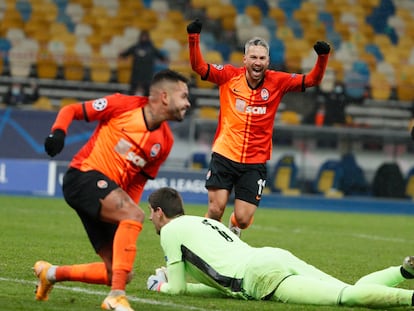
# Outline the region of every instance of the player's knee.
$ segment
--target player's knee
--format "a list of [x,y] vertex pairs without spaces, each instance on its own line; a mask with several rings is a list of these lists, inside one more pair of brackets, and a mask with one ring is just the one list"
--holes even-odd
[[143,223],[145,219],[145,214],[143,210],[138,206],[134,204],[134,206],[133,207],[128,210],[130,210],[129,215],[129,219]]
[[249,217],[242,217],[238,218],[236,215],[236,220],[237,224],[240,229],[245,229],[249,227],[253,222],[254,217],[247,218]]
[[222,216],[223,212],[221,208],[215,205],[213,206],[209,206],[208,212],[207,213],[207,217],[213,219],[218,220],[216,221],[221,221]]

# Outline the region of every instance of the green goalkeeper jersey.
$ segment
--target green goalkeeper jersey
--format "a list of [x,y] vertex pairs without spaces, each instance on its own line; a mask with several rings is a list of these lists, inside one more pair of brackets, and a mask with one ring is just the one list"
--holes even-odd
[[[274,291],[280,282],[292,273],[289,268],[297,259],[287,251],[277,248],[253,248],[241,240],[220,222],[211,219],[195,216],[183,215],[172,220],[162,228],[160,233],[162,246],[167,264],[168,276],[168,282],[161,287],[161,291],[169,293],[196,292],[207,292],[213,288],[221,292],[234,297],[240,297],[246,299],[263,299]],[[204,285],[199,285],[184,283],[188,276]]]

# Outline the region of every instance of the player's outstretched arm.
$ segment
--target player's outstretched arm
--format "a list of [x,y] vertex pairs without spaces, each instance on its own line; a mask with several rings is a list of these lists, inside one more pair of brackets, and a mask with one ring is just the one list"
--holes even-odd
[[202,27],[202,23],[198,18],[187,25],[187,29],[189,46],[189,53],[191,66],[193,71],[197,73],[202,77],[206,76],[208,72],[208,65],[205,61],[202,55],[199,42],[200,42],[200,34]]
[[305,76],[305,82],[304,80],[305,87],[312,87],[320,84],[323,78],[327,66],[330,50],[330,46],[328,42],[322,41],[317,41],[314,46],[314,50],[318,55],[317,61],[315,65],[311,71]]

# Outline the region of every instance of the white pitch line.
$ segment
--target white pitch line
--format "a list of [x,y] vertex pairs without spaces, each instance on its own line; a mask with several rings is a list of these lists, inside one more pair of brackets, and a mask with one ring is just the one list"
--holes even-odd
[[[171,307],[181,310],[207,311],[211,311],[211,309],[205,309],[197,307],[185,305],[177,304],[169,302],[156,301],[156,300],[140,298],[128,295],[128,300],[145,304],[154,305],[158,305],[162,306]],[[96,290],[91,290],[78,287],[69,287],[61,285],[54,285],[54,288],[75,292],[79,292],[84,294],[91,295],[106,296],[107,292],[100,291]],[[8,278],[0,277],[0,281],[17,283],[31,285],[35,286],[36,282],[18,279],[12,279]],[[216,309],[215,311],[220,311]]]
[[[352,233],[346,234],[340,233],[341,236],[347,236],[368,240],[372,240],[389,242],[404,243],[412,243],[412,239],[400,238],[392,238],[381,236],[370,235],[361,233],[360,234],[356,233]],[[277,232],[281,232],[285,230],[283,230],[276,227],[263,226],[257,225],[252,225],[253,228],[256,228],[265,231]],[[299,228],[290,231],[296,234],[308,234],[314,232],[323,232],[320,230],[303,230]],[[336,233],[329,232],[330,236],[331,235]]]

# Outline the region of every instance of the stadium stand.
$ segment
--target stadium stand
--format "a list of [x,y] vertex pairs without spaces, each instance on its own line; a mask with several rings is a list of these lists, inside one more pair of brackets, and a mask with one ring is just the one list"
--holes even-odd
[[[50,94],[70,93],[73,88],[71,83],[79,82],[78,87],[83,88],[85,80],[99,94],[100,85],[117,83],[114,89],[124,89],[129,78],[130,64],[118,61],[117,52],[135,40],[141,30],[151,29],[155,43],[169,55],[171,67],[179,70],[192,79],[197,88],[211,89],[213,85],[197,80],[189,69],[185,25],[191,19],[198,16],[206,20],[202,38],[203,53],[209,58],[214,56],[213,62],[229,62],[241,64],[244,41],[253,35],[261,35],[269,41],[272,67],[292,71],[305,72],[313,61],[312,48],[313,42],[320,39],[329,40],[333,49],[328,67],[334,71],[336,80],[344,83],[351,105],[349,111],[356,121],[360,120],[352,104],[373,107],[378,103],[378,107],[388,106],[384,102],[399,100],[405,102],[397,107],[406,113],[409,102],[414,101],[412,72],[408,72],[414,62],[414,35],[410,30],[414,24],[414,6],[411,0],[366,0],[355,6],[351,0],[278,0],[247,1],[233,0],[182,0],[178,1],[152,0],[145,1],[107,0],[29,0],[25,1],[0,1],[0,13],[3,17],[0,24],[0,50],[2,57],[2,70],[6,83],[14,78],[39,78],[47,89],[63,88],[62,92],[50,92]],[[21,61],[15,51],[22,41],[36,42],[32,47],[30,61]],[[385,122],[378,122],[376,114],[366,115],[365,126],[382,126]],[[63,58],[79,58],[83,67],[67,69],[68,60]],[[45,51],[52,54],[57,65],[43,55]],[[400,127],[405,128],[407,118],[403,118]],[[109,64],[110,70],[102,65],[102,59]],[[392,121],[388,123],[392,128],[396,122]],[[371,113],[376,109],[366,109]],[[369,105],[364,102],[371,99]]]

